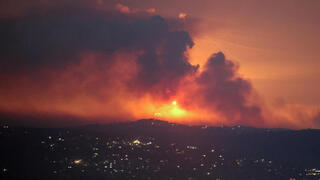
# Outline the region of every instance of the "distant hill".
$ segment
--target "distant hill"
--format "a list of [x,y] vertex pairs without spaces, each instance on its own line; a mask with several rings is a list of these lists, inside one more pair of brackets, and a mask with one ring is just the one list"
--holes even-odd
[[227,151],[235,155],[245,155],[249,154],[258,157],[266,156],[273,159],[294,160],[303,160],[311,160],[320,166],[320,139],[320,130],[311,129],[301,130],[279,129],[280,128],[273,129],[248,127],[244,126],[217,127],[209,126],[189,126],[181,124],[172,123],[155,119],[143,119],[135,122],[114,123],[105,125],[89,125],[78,128],[87,131],[105,134],[111,136],[134,137],[138,137],[151,136],[164,141],[169,140],[179,142],[185,144],[193,144],[201,146],[205,146],[213,142],[217,146],[222,147]]
[[[228,127],[190,126],[153,119],[143,119],[138,121],[104,124],[96,124],[64,128],[37,128],[2,126],[0,130],[0,166],[3,170],[0,174],[0,178],[23,179],[35,177],[31,179],[68,179],[78,177],[75,179],[131,179],[135,177],[139,179],[190,179],[215,179],[219,178],[226,179],[288,179],[292,177],[300,177],[296,179],[313,179],[314,174],[318,178],[318,173],[320,165],[320,130],[305,130],[271,129],[236,126]],[[122,168],[123,174],[118,173]],[[139,171],[135,168],[144,168]]]

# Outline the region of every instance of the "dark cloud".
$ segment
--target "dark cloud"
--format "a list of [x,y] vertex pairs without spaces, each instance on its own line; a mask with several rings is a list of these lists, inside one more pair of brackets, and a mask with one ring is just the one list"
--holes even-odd
[[[194,44],[188,32],[170,27],[174,23],[172,18],[169,23],[160,16],[139,16],[132,13],[126,14],[113,12],[95,11],[89,8],[81,7],[65,6],[42,12],[34,12],[27,15],[0,20],[0,67],[0,73],[19,72],[24,69],[31,69],[38,70],[45,67],[54,72],[55,68],[64,66],[69,63],[80,64],[84,57],[78,57],[85,52],[96,52],[101,53],[110,57],[100,60],[106,62],[95,66],[99,68],[104,67],[104,71],[110,71],[111,73],[97,73],[85,94],[91,97],[101,89],[105,92],[111,89],[112,84],[106,82],[113,82],[122,81],[122,78],[114,78],[113,73],[117,73],[112,64],[116,59],[111,58],[113,53],[131,52],[140,54],[135,60],[138,70],[128,82],[124,82],[125,86],[125,91],[139,98],[138,93],[147,94],[164,99],[175,95],[180,87],[178,83],[188,75],[193,75],[195,87],[197,95],[190,98],[197,106],[203,105],[213,113],[217,112],[229,120],[228,124],[240,123],[253,124],[262,119],[260,106],[249,104],[248,99],[252,91],[251,83],[237,76],[237,65],[225,58],[224,54],[220,52],[215,54],[207,61],[203,72],[197,75],[198,66],[190,64],[185,54],[188,48],[192,48]],[[84,87],[81,79],[72,86],[71,94]],[[86,73],[94,73],[90,68],[80,75],[84,81],[89,78]],[[125,64],[126,59],[117,59],[119,64]],[[45,78],[43,87],[50,87]],[[113,97],[103,98],[104,92],[99,99],[104,100]],[[183,89],[186,94],[188,94],[188,89]],[[62,94],[71,90],[63,90]],[[69,94],[66,99],[73,96]]]
[[203,100],[207,107],[212,107],[216,109],[222,115],[230,121],[227,123],[243,123],[250,124],[256,123],[260,120],[263,120],[260,107],[257,105],[249,105],[248,98],[252,92],[252,86],[249,81],[237,76],[236,72],[238,68],[232,61],[226,60],[225,55],[221,52],[212,55],[212,57],[208,59],[203,71],[197,79],[196,81],[199,86],[199,91],[198,93],[204,97]]
[[78,12],[73,12],[74,14],[64,11],[53,12],[51,14],[33,15],[19,18],[1,21],[0,26],[0,35],[2,40],[0,44],[1,49],[0,54],[4,62],[9,66],[31,66],[60,63],[67,60],[74,59],[76,54],[86,50],[112,52],[123,47],[138,48],[153,47],[168,33],[165,21],[160,16],[145,20],[138,20],[131,23],[127,23],[115,20],[110,20],[98,14],[91,13],[90,11]]
[[[161,47],[156,48],[148,49],[145,54],[138,59],[138,61],[142,68],[138,75],[140,83],[142,88],[146,88],[151,87],[155,84],[162,84],[164,85],[160,91],[165,92],[167,88],[171,91],[175,91],[178,83],[181,78],[188,74],[191,74],[197,71],[198,66],[194,66],[189,63],[187,58],[184,54],[187,48],[188,47],[192,47],[193,43],[188,33],[183,31],[169,32],[166,37],[162,39]],[[151,62],[150,59],[154,59]]]
[[120,50],[131,51],[143,51],[143,54],[137,60],[140,70],[136,78],[132,82],[137,90],[147,90],[157,85],[158,91],[163,92],[167,89],[174,91],[174,86],[182,77],[197,70],[197,67],[190,64],[184,54],[187,48],[193,46],[193,41],[187,32],[170,30],[167,21],[160,16],[148,17],[138,17],[132,14],[128,15],[95,11],[81,7],[64,6],[65,7],[39,13],[35,12],[31,14],[16,18],[4,19],[0,21],[0,48],[1,66],[0,71],[10,71],[25,68],[39,68],[46,66],[53,68],[58,66],[62,66],[69,62],[79,61],[78,55],[83,52],[90,51],[96,51],[111,54],[116,51]]

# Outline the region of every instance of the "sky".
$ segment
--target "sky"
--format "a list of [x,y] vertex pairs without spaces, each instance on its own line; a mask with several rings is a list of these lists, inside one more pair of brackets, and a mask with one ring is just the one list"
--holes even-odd
[[320,8],[320,1],[314,0],[302,1],[298,0],[262,1],[246,0],[169,0],[98,0],[94,1],[82,0],[49,1],[45,0],[11,0],[0,2],[0,47],[0,111],[3,116],[18,123],[37,125],[59,125],[100,122],[128,121],[143,118],[154,118],[187,124],[230,125],[246,125],[258,127],[307,128],[320,128],[320,85],[319,81],[320,53],[318,46],[320,39],[320,25],[317,21]]

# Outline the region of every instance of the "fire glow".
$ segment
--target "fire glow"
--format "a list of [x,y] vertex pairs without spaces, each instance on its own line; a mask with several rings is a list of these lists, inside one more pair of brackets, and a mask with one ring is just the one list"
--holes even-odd
[[[187,124],[230,125],[247,125],[259,127],[311,127],[317,125],[318,109],[304,114],[306,121],[298,121],[296,117],[291,117],[291,113],[278,115],[269,111],[256,94],[250,81],[238,74],[239,65],[226,57],[223,52],[212,52],[211,56],[203,58],[198,56],[191,59],[189,53],[195,44],[190,34],[185,30],[180,30],[180,24],[188,21],[187,14],[182,13],[180,18],[168,21],[160,16],[143,16],[137,15],[127,7],[119,4],[116,9],[122,14],[109,15],[96,9],[91,9],[85,6],[78,12],[68,11],[64,8],[39,11],[45,16],[31,14],[20,17],[13,17],[2,22],[6,28],[2,31],[4,41],[0,41],[1,47],[5,47],[0,53],[0,112],[9,114],[20,115],[24,117],[33,116],[46,117],[71,117],[70,119],[84,119],[85,123],[102,122],[128,121],[144,118],[154,118]],[[301,119],[301,112],[296,116]]]
[[176,100],[175,100],[170,104],[166,105],[162,105],[161,107],[156,110],[158,111],[154,113],[155,118],[175,119],[186,118],[188,118],[188,114],[190,114],[190,111],[189,113],[184,109],[182,108],[178,105]]

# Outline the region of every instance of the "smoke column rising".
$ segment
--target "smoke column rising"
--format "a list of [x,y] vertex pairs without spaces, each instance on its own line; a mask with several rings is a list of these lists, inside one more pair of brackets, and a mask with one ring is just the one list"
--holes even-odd
[[[284,118],[280,119],[282,123],[277,122],[279,118],[275,118],[260,101],[257,97],[250,82],[237,74],[238,65],[227,59],[222,52],[214,53],[207,61],[201,72],[198,65],[190,64],[188,57],[188,52],[194,45],[191,36],[187,31],[171,28],[172,24],[182,24],[179,19],[170,20],[171,25],[163,17],[142,13],[121,12],[96,10],[90,6],[56,6],[43,11],[29,13],[0,20],[0,35],[2,40],[0,44],[0,111],[4,114],[16,115],[20,117],[33,117],[45,124],[41,118],[55,119],[51,117],[67,117],[77,123],[77,119],[81,119],[86,122],[110,122],[155,117],[171,121],[191,124],[234,125],[240,124],[261,127],[268,127],[277,126],[298,128],[299,124],[287,124],[288,120]],[[313,118],[311,125],[318,120]]]

